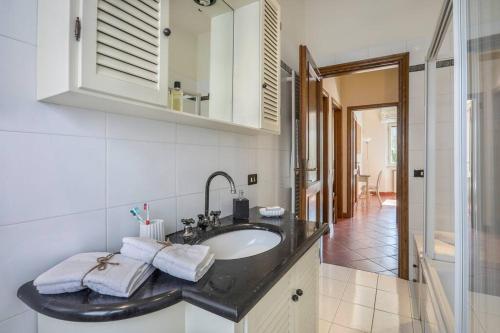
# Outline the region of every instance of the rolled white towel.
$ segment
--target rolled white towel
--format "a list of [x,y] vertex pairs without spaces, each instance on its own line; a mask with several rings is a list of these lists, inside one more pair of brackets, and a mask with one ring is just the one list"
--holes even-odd
[[173,244],[167,246],[152,239],[136,237],[125,237],[123,240],[123,245],[120,251],[122,255],[126,256],[149,263],[162,271],[174,276],[184,279],[196,282],[209,270],[215,259],[208,246],[201,245]]
[[134,293],[137,289],[151,274],[155,270],[152,266],[140,261],[117,254],[108,259],[101,269],[96,268],[99,258],[104,258],[110,254],[106,252],[95,252],[91,253],[83,253],[75,255],[65,260],[39,276],[33,283],[41,294],[54,294],[79,291],[87,287],[97,292],[104,294],[121,297],[128,297]]

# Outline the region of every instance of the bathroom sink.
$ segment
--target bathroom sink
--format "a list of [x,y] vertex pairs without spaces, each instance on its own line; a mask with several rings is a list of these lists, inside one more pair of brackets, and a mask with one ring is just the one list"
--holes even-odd
[[243,258],[256,255],[267,251],[275,247],[282,242],[282,236],[277,232],[259,229],[246,229],[242,230],[228,231],[210,238],[200,243],[209,246],[214,254],[216,259],[221,260],[226,260]]

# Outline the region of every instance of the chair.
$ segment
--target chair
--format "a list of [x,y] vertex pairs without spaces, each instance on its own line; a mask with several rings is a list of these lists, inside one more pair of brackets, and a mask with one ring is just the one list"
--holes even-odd
[[379,202],[380,207],[382,207],[382,202],[380,194],[380,184],[383,170],[380,170],[377,177],[376,185],[369,185],[368,187],[368,191],[366,191],[370,194],[373,193],[376,195]]

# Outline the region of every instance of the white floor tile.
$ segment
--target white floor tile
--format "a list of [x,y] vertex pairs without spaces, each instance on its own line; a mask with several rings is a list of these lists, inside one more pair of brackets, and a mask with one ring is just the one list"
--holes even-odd
[[440,333],[440,332],[439,328],[437,324],[433,324],[428,322],[424,322],[426,323],[422,326],[425,326],[425,328],[424,332],[429,333]]
[[339,305],[340,303],[340,299],[327,296],[323,295],[319,295],[319,319],[328,321],[332,322],[333,321]]
[[404,316],[411,318],[411,310],[410,299],[408,295],[404,294],[400,294],[392,293],[380,290],[377,291],[375,306],[376,309]]
[[330,329],[329,333],[358,333],[362,332],[362,331],[345,327],[336,324],[332,324],[330,328]]
[[320,294],[336,298],[342,298],[342,296],[346,287],[347,283],[347,282],[340,281],[324,277],[320,277]]
[[412,318],[417,319],[421,318],[420,317],[420,310],[418,306],[418,302],[417,299],[413,298],[410,298],[411,310],[412,314]]
[[360,285],[367,287],[373,288],[377,288],[378,274],[375,273],[358,270],[353,270],[349,278],[349,283]]
[[379,275],[377,287],[377,289],[389,292],[401,294],[405,294],[409,296],[409,288],[408,281],[394,277],[382,275]]
[[351,274],[354,270],[350,268],[334,265],[326,264],[322,264],[321,266],[320,275],[326,277],[337,280],[348,282]]
[[413,326],[413,333],[423,333],[422,325],[420,320],[416,320],[414,319],[412,320]]
[[374,306],[376,293],[376,289],[371,288],[358,285],[348,284],[346,288],[342,297],[342,300],[348,302],[365,306],[373,308]]
[[329,332],[331,323],[329,321],[321,320],[320,318],[319,323],[319,333],[327,333]]
[[407,333],[413,333],[412,319],[407,317],[400,316],[393,314],[381,311],[375,310],[372,332],[377,332],[390,333],[394,332]]
[[369,332],[371,329],[373,315],[374,309],[363,306],[342,301],[340,305],[333,323],[346,327],[360,330],[364,332]]

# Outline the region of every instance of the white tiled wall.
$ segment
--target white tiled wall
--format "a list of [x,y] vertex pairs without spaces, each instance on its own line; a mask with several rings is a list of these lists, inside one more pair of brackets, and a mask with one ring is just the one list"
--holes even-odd
[[[288,185],[288,169],[280,164],[279,160],[289,156],[289,126],[285,126],[281,137],[266,135],[254,137],[184,126],[163,122],[36,102],[36,0],[3,0],[0,4],[0,199],[0,333],[36,333],[35,315],[16,297],[17,288],[69,255],[83,251],[118,250],[122,236],[138,234],[138,224],[131,219],[127,210],[146,201],[150,202],[153,214],[166,220],[170,232],[179,229],[178,222],[182,217],[193,217],[204,210],[204,187],[207,176],[215,170],[226,170],[234,179],[239,189],[244,189],[251,205],[277,205],[288,206],[289,197],[282,195]],[[215,179],[212,185],[210,209],[222,209],[224,216],[232,212],[232,195],[225,179]],[[259,185],[247,186],[247,174],[259,173]]]
[[416,256],[413,239],[414,234],[422,234],[424,221],[424,178],[417,178],[413,177],[413,170],[418,169],[425,169],[425,86],[424,79],[425,75],[424,71],[410,72],[409,110],[409,168],[408,172],[409,176],[409,252],[410,281],[418,276],[414,276],[415,271],[412,268]]

